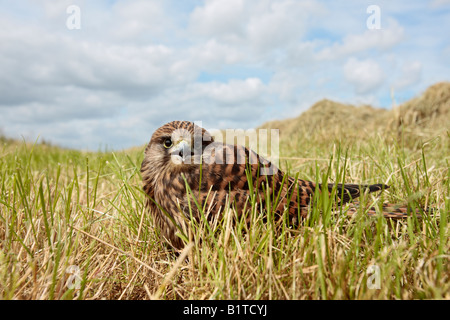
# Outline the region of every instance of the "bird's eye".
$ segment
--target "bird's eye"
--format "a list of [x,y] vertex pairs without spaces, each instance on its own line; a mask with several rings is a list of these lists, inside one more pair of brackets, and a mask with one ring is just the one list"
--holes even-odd
[[166,138],[168,139],[165,139],[163,144],[165,148],[171,148],[173,145],[173,143],[171,139],[170,138]]

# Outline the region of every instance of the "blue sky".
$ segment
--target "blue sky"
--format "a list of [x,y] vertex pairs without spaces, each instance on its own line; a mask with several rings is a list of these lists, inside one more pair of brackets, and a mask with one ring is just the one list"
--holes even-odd
[[[419,94],[438,81],[450,81],[450,0],[398,1],[235,0],[177,1],[173,0],[97,1],[76,1],[25,0],[21,1],[0,1],[0,134],[34,141],[39,137],[65,147],[96,150],[100,147],[118,149],[145,144],[158,126],[173,120],[201,121],[207,129],[249,129],[270,120],[297,116],[316,102],[324,98],[357,105],[366,104],[386,108],[392,108],[391,91],[399,104]],[[80,8],[80,29],[70,30],[65,23],[70,16],[66,11],[71,4]],[[367,7],[375,4],[380,10],[380,29],[369,30]]]

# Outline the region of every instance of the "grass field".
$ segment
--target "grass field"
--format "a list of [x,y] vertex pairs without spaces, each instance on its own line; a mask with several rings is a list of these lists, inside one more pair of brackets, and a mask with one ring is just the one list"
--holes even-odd
[[354,130],[332,131],[328,128],[314,132],[302,131],[282,136],[280,146],[281,168],[300,178],[316,181],[363,183],[386,183],[392,187],[381,195],[364,195],[359,201],[378,205],[385,201],[418,207],[432,207],[434,212],[417,219],[415,215],[401,221],[365,216],[363,206],[359,213],[349,218],[343,210],[333,211],[333,199],[322,196],[314,201],[310,217],[296,230],[284,228],[280,233],[275,232],[273,222],[264,223],[255,217],[250,229],[245,225],[231,223],[234,213],[229,209],[215,227],[193,224],[185,251],[175,256],[160,238],[143,206],[145,196],[141,190],[140,167],[144,146],[120,152],[84,152],[64,149],[43,144],[33,144],[2,139],[0,150],[0,299],[450,299],[449,267],[450,157],[450,136],[448,130],[402,130],[393,132]]
[[[392,186],[383,196],[384,200],[437,208],[433,215],[420,220],[410,219],[398,222],[358,215],[351,218],[340,212],[329,215],[312,216],[299,230],[274,233],[271,225],[256,221],[250,230],[242,233],[243,226],[230,227],[229,218],[220,223],[222,232],[215,233],[202,226],[193,226],[192,244],[178,260],[159,238],[150,218],[144,211],[139,166],[142,159],[142,148],[119,153],[85,153],[46,146],[10,142],[3,145],[1,151],[0,235],[1,241],[0,270],[0,293],[2,299],[141,299],[154,298],[177,299],[364,299],[379,298],[386,299],[449,298],[448,241],[448,213],[450,208],[448,159],[449,151],[449,136],[437,137],[426,144],[423,149],[414,150],[387,143],[380,137],[373,137],[364,143],[346,141],[347,158],[338,152],[338,143],[314,142],[300,135],[297,140],[283,142],[281,152],[291,159],[282,162],[282,167],[297,172],[301,178],[321,181],[329,170],[329,180],[367,183],[383,181]],[[330,207],[325,198],[314,205],[316,210],[329,213]],[[376,273],[380,276],[379,289],[369,288],[368,283]]]

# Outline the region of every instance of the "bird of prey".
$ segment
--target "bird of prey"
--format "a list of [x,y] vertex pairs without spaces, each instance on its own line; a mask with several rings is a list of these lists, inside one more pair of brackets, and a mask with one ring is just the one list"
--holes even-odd
[[[271,205],[275,217],[282,217],[284,212],[288,215],[289,225],[295,225],[308,214],[308,207],[317,187],[322,188],[320,184],[287,176],[272,163],[246,147],[216,142],[208,131],[189,121],[173,121],[157,129],[145,149],[141,170],[143,181],[143,189],[147,196],[146,205],[162,235],[176,249],[183,248],[183,240],[176,235],[179,228],[184,229],[186,221],[192,218],[199,219],[200,212],[193,199],[208,211],[208,217],[213,218],[221,214],[226,205],[233,206],[239,215],[249,206],[248,201],[252,193],[256,194],[261,212],[265,208],[264,203],[269,195],[274,195]],[[361,192],[381,191],[390,187],[383,184],[364,185],[348,184],[329,184],[324,187],[330,191],[335,187],[339,206],[359,196]],[[405,215],[404,210],[391,210],[386,216],[396,217]]]

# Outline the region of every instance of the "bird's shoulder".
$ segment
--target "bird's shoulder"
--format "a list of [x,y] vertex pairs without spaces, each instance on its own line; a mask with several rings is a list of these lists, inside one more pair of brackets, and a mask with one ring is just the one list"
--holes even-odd
[[281,173],[273,163],[247,147],[240,145],[236,145],[219,142],[212,142],[203,150],[201,163],[184,173],[183,177],[193,190],[200,190],[204,192],[208,192],[208,190],[218,191],[235,190],[249,190],[251,185],[260,184],[268,178],[271,180],[274,178],[279,179]]

